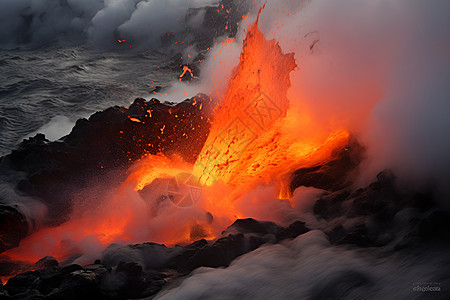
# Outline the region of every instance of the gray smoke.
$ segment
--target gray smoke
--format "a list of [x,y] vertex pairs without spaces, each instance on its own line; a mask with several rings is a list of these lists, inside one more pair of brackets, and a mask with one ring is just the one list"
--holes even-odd
[[172,0],[168,1],[158,0],[31,0],[2,0],[0,4],[0,49],[29,48],[52,45],[68,45],[88,43],[101,48],[109,48],[115,44],[118,39],[125,40],[134,46],[155,48],[159,46],[161,35],[167,32],[180,32],[190,25],[198,25],[198,23],[186,23],[186,17],[190,12],[189,8],[197,8],[218,5],[218,0]]

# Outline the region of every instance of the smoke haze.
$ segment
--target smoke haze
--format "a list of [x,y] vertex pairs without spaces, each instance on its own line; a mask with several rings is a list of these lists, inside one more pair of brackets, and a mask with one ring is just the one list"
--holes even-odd
[[218,0],[172,0],[168,1],[152,0],[60,0],[56,1],[40,0],[5,0],[0,3],[0,33],[2,37],[0,44],[0,49],[29,48],[52,45],[74,45],[87,43],[100,48],[111,48],[119,39],[133,41],[133,46],[156,49],[160,44],[160,36],[168,32],[179,32],[191,25],[196,25],[200,23],[186,23],[186,17],[190,8],[197,8],[218,5]]

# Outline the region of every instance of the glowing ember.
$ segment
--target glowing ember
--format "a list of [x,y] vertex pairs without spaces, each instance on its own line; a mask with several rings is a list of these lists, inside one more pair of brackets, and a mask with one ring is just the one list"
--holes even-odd
[[192,78],[193,77],[194,77],[192,70],[187,66],[183,66],[183,72],[180,76],[180,78],[183,78],[187,72],[189,72]]

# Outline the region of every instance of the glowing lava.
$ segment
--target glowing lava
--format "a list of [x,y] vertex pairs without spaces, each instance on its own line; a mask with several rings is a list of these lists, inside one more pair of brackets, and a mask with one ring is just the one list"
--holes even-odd
[[[298,135],[292,133],[299,119],[304,117],[296,111],[289,109],[289,100],[286,93],[290,87],[290,74],[296,67],[293,54],[283,54],[280,47],[275,40],[267,41],[256,23],[248,28],[247,36],[244,42],[239,64],[229,82],[228,89],[214,113],[214,117],[209,136],[196,162],[193,166],[162,156],[149,156],[143,159],[141,164],[130,177],[128,183],[133,184],[136,191],[140,191],[158,178],[169,178],[183,172],[191,172],[203,187],[204,198],[197,205],[214,216],[213,232],[218,233],[236,218],[245,217],[234,204],[237,199],[260,184],[271,184],[276,186],[279,193],[273,197],[290,198],[289,177],[292,172],[300,168],[311,166],[328,161],[334,150],[345,147],[349,139],[349,133],[343,129],[330,134],[329,138],[298,139]],[[315,136],[309,132],[308,137]]]
[[[314,132],[308,132],[308,138],[299,139],[298,129],[299,120],[306,117],[290,107],[287,93],[290,86],[290,74],[296,67],[293,54],[283,54],[275,40],[267,41],[255,22],[248,30],[239,63],[215,112],[209,136],[195,164],[190,165],[175,157],[167,157],[162,154],[146,156],[131,170],[131,174],[116,194],[93,210],[78,209],[81,213],[74,213],[68,222],[55,228],[46,228],[23,240],[19,248],[9,250],[3,254],[14,260],[34,262],[48,254],[60,259],[67,258],[70,254],[91,252],[93,256],[98,255],[110,243],[120,241],[131,243],[150,241],[168,244],[185,243],[202,238],[212,239],[237,218],[247,217],[235,203],[238,199],[260,184],[276,185],[279,193],[272,197],[289,198],[291,192],[288,187],[290,174],[297,169],[327,162],[335,149],[345,147],[350,136],[347,131],[336,131],[327,138],[314,136]],[[184,203],[182,207],[170,202],[162,186],[180,174],[192,174],[203,188],[202,195],[189,206]]]

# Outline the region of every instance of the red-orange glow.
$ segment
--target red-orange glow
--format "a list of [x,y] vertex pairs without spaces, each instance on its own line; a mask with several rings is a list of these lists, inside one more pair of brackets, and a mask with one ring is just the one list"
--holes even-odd
[[150,184],[155,180],[161,178],[169,178],[174,176],[182,172],[190,172],[191,166],[183,162],[181,158],[174,157],[170,158],[170,159],[163,155],[150,155],[145,158],[138,164],[125,183],[125,185],[133,185],[135,190],[142,190],[146,186]]
[[296,66],[293,55],[283,55],[281,49],[274,40],[267,41],[255,23],[249,30],[244,44],[239,66],[230,82],[222,104],[215,113],[214,119],[209,137],[194,167],[194,172],[201,180],[205,184],[209,185],[219,179],[228,182],[234,180],[237,171],[233,166],[242,165],[243,159],[257,148],[263,147],[257,143],[286,115],[289,104],[286,94],[290,86],[289,75]]
[[[245,216],[235,204],[236,199],[260,184],[274,184],[278,190],[276,197],[287,199],[291,196],[289,188],[289,175],[298,168],[310,166],[327,161],[331,156],[333,150],[344,146],[348,143],[349,133],[343,129],[324,137],[320,131],[317,136],[310,132],[304,139],[298,139],[298,134],[293,134],[299,124],[307,123],[307,117],[293,109],[289,109],[289,101],[286,95],[290,85],[289,73],[297,67],[292,54],[283,54],[278,44],[273,40],[267,41],[256,25],[249,27],[239,64],[232,77],[221,103],[214,113],[214,120],[206,143],[193,167],[163,156],[150,156],[144,159],[140,167],[128,179],[133,181],[135,190],[140,190],[159,178],[168,178],[182,172],[191,172],[203,186],[204,199],[198,203],[201,208],[213,214],[216,223],[212,225],[212,232],[216,234],[236,218]],[[179,231],[179,240],[185,240],[186,234]]]
[[[128,178],[119,189],[111,190],[112,195],[106,196],[104,202],[93,211],[77,208],[69,221],[55,228],[46,228],[23,240],[20,247],[5,252],[12,260],[34,262],[48,254],[62,260],[72,254],[85,251],[83,244],[98,247],[98,253],[110,243],[120,241],[131,243],[149,241],[168,244],[187,243],[202,238],[213,239],[237,218],[247,217],[245,212],[237,204],[237,200],[258,185],[274,185],[278,191],[272,196],[285,199],[290,198],[289,175],[296,169],[326,162],[336,148],[343,147],[348,142],[349,132],[341,129],[333,132],[315,131],[308,128],[307,132],[302,132],[302,126],[309,123],[311,116],[295,107],[291,107],[287,94],[290,87],[290,74],[296,67],[293,54],[284,54],[275,40],[266,40],[256,23],[248,28],[239,64],[230,79],[226,93],[220,97],[220,104],[214,112],[214,117],[209,136],[195,164],[191,165],[176,156],[150,155],[143,158],[131,170]],[[161,197],[167,188],[167,181],[183,173],[192,174],[202,187],[202,196],[190,207],[180,207],[167,200],[161,205]],[[155,195],[141,196],[147,186]],[[182,76],[191,70],[185,65]],[[162,125],[160,129],[163,135],[166,125]],[[129,118],[134,122],[142,122],[136,118]]]

